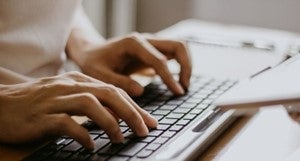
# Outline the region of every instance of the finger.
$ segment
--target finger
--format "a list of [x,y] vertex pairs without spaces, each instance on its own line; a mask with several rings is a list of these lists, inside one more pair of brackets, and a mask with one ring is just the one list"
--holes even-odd
[[57,114],[53,115],[50,115],[49,118],[48,124],[50,124],[49,126],[48,133],[55,135],[62,136],[60,135],[65,135],[69,136],[84,146],[85,148],[92,149],[94,148],[94,144],[93,141],[89,135],[88,131],[84,128],[75,122],[69,115],[65,114]]
[[56,102],[54,106],[50,109],[51,113],[66,113],[72,115],[84,115],[88,117],[104,130],[109,137],[111,141],[116,143],[125,141],[124,140],[124,138],[119,127],[118,123],[113,115],[102,106],[95,96],[89,93],[77,93],[79,94],[74,94],[65,96],[57,97],[55,102]]
[[92,84],[86,85],[85,83],[86,87],[85,88],[80,90],[86,91],[90,91],[89,92],[97,97],[105,106],[109,108],[120,118],[125,121],[130,128],[139,136],[146,136],[149,132],[147,127],[141,116],[135,108],[128,102],[126,98],[123,97],[120,92],[122,90],[114,86],[110,85],[101,86],[97,87],[98,84]]
[[[108,107],[120,118],[126,122],[127,124],[133,131],[135,133],[139,136],[143,137],[147,135],[149,131],[142,117],[138,112],[126,98],[119,92],[123,90],[114,87],[109,88],[111,89],[106,89],[106,91],[101,93],[94,93],[103,99],[107,106]],[[100,95],[104,93],[104,95],[100,96]]]
[[189,86],[190,79],[192,71],[192,67],[191,62],[190,55],[188,51],[188,49],[184,43],[176,41],[168,40],[148,39],[149,42],[156,48],[160,51],[168,56],[168,57],[173,58],[180,64],[180,82],[183,87],[187,89]]
[[167,58],[155,48],[145,39],[143,37],[136,35],[138,36],[131,37],[133,38],[126,39],[124,45],[129,46],[131,46],[131,48],[126,48],[128,53],[132,56],[137,58],[144,63],[149,66],[150,66],[155,69],[156,73],[161,77],[163,81],[174,94],[180,95],[184,94],[184,91],[180,84],[174,79],[167,66]]
[[[75,94],[84,93],[82,97],[87,103],[92,102],[95,107],[100,107],[102,113],[107,115],[111,117],[110,121],[115,120],[107,110],[103,110],[104,108],[97,99],[101,100],[101,101],[105,106],[110,108],[119,118],[123,119],[132,130],[139,136],[145,136],[149,133],[148,129],[139,113],[135,109],[119,92],[117,88],[111,85],[106,84],[102,83],[99,83],[99,81],[95,81],[95,83],[85,83],[77,82],[72,86],[67,86],[64,88],[58,89],[61,94],[68,95]],[[110,128],[112,127],[106,127],[107,124],[100,122],[104,122],[108,123],[107,120],[98,120],[103,117],[97,117],[93,114],[87,113],[86,115],[100,125],[101,124],[103,129],[111,136],[116,139],[121,138],[119,134],[117,135],[116,127],[114,133]],[[96,116],[101,116],[101,113],[98,112]],[[76,106],[76,111],[81,110]],[[78,105],[81,102],[77,102]],[[119,132],[121,130],[118,128]],[[116,136],[112,135],[115,134]],[[82,111],[85,112],[87,111]]]
[[111,71],[103,69],[101,73],[102,77],[106,78],[105,79],[104,81],[110,82],[112,84],[123,89],[132,96],[139,96],[143,94],[144,89],[139,83],[127,76],[124,76]]
[[146,111],[141,108],[130,98],[126,92],[122,91],[121,92],[123,93],[121,93],[133,106],[139,113],[142,117],[146,125],[150,128],[156,128],[158,124],[158,121]]

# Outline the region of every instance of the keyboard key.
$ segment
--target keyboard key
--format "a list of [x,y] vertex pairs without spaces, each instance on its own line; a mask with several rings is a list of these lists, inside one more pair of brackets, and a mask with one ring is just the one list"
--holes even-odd
[[192,114],[196,114],[196,115],[201,113],[203,110],[204,109],[200,109],[196,108],[194,109],[189,113]]
[[89,131],[90,134],[101,135],[106,132],[104,132],[104,131],[98,128],[99,129],[93,129]]
[[150,156],[153,152],[153,150],[143,150],[137,154],[137,157],[140,158],[146,158]]
[[125,145],[126,144],[110,144],[112,143],[109,144],[103,148],[98,151],[97,153],[100,154],[109,155],[113,155],[120,151]]
[[71,156],[71,155],[73,153],[60,151],[51,156],[46,159],[50,159],[51,157],[51,160],[63,160]]
[[192,120],[198,115],[194,114],[188,114],[184,116],[183,119],[186,120]]
[[153,117],[159,121],[160,120],[165,116],[161,115],[152,115]]
[[210,104],[215,100],[209,99],[205,99],[203,102],[202,100],[202,104]]
[[167,130],[170,126],[171,125],[163,124],[159,124],[156,129],[159,130]]
[[102,139],[98,138],[100,139],[95,140],[94,145],[95,143],[95,149],[94,147],[93,153],[95,153],[102,148],[107,145],[110,141],[109,139]]
[[178,113],[170,113],[170,114],[166,116],[166,118],[171,119],[179,119],[184,116],[184,114]]
[[148,136],[152,136],[156,137],[160,135],[162,135],[160,134],[164,131],[156,130],[151,130],[148,135]]
[[95,134],[90,134],[90,137],[94,140],[99,136]]
[[158,109],[160,107],[156,105],[154,106],[145,106],[143,109],[147,111],[154,111]]
[[176,109],[172,112],[177,113],[186,114],[187,113],[191,110],[190,109],[184,108],[178,108]]
[[143,143],[140,142],[136,143],[132,143],[127,146],[118,153],[118,155],[128,156],[131,157],[133,156],[143,149],[147,144],[148,143]]
[[151,114],[158,115],[166,115],[171,111],[167,110],[157,110],[155,111]]
[[158,123],[162,124],[166,124],[170,125],[174,124],[177,120],[178,119],[169,119],[165,118],[159,121],[161,122]]
[[126,131],[123,135],[124,137],[125,138],[132,138],[136,136],[131,130]]
[[130,158],[129,157],[121,156],[114,156],[110,158],[109,161],[128,161]]
[[110,157],[108,156],[101,155],[95,154],[93,155],[89,158],[85,161],[105,161]]
[[104,139],[108,139],[109,138],[107,134],[105,133],[101,135],[100,138]]
[[153,150],[154,151],[158,149],[161,145],[162,144],[158,144],[152,143],[148,145],[145,149],[146,150]]
[[64,151],[76,152],[77,151],[82,147],[77,141],[74,141],[62,149]]
[[175,124],[178,125],[186,125],[191,121],[189,120],[180,120]]
[[168,131],[164,132],[161,136],[161,137],[165,137],[169,138],[173,137],[176,133],[175,131]]
[[179,105],[183,103],[183,101],[182,100],[178,100],[174,99],[175,100],[171,100],[166,103],[169,105]]
[[156,137],[148,136],[144,138],[140,138],[139,137],[138,142],[144,142],[149,143],[153,141]]
[[121,127],[128,127],[128,126],[125,121],[121,121],[119,125]]
[[158,109],[165,110],[173,110],[178,106],[176,105],[164,105],[162,106]]
[[163,144],[167,142],[168,140],[168,138],[164,137],[157,137],[159,138],[155,139],[154,143],[161,144]]
[[186,102],[180,105],[181,108],[186,108],[190,109],[194,108],[197,104],[198,103],[202,100],[200,100],[198,99],[197,103],[192,103]]
[[120,127],[121,132],[124,133],[130,128],[128,127]]
[[195,107],[197,109],[204,109],[208,108],[209,105],[207,104],[200,104]]
[[172,126],[169,130],[169,131],[173,131],[177,132],[181,130],[183,127],[182,125],[176,125]]
[[191,98],[187,100],[186,99],[186,103],[196,104],[200,102],[202,99],[201,100],[196,98]]

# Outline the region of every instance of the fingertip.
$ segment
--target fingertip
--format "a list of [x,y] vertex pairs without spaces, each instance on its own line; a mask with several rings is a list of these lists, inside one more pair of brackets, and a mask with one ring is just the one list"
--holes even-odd
[[176,93],[174,94],[180,95],[184,95],[185,93],[185,91],[182,86],[178,83],[176,83]]
[[116,133],[114,137],[110,139],[112,143],[124,143],[125,140],[124,137],[121,132],[117,132],[119,133]]
[[94,142],[90,136],[89,142],[86,146],[87,149],[94,149],[95,145]]
[[136,96],[134,97],[141,96],[143,94],[144,90],[144,89],[139,83],[135,82],[134,82],[130,84],[129,88],[130,92],[128,93],[132,96]]
[[186,91],[184,92],[188,91],[190,84],[190,80],[188,79],[182,79],[180,82],[180,83],[184,89]]
[[139,137],[144,137],[148,135],[149,131],[147,127],[146,126],[145,124],[142,129],[141,127],[141,129],[138,133],[137,131],[137,134]]
[[158,125],[158,120],[152,116],[151,115],[151,120],[150,120],[148,125],[150,129],[151,128],[156,128]]

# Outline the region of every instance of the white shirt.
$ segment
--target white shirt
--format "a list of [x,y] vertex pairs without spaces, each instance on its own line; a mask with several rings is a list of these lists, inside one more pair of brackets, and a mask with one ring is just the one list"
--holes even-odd
[[0,66],[18,73],[30,76],[37,77],[53,75],[57,74],[62,66],[66,58],[65,51],[65,46],[71,30],[72,24],[76,9],[80,6],[81,0],[0,0]]

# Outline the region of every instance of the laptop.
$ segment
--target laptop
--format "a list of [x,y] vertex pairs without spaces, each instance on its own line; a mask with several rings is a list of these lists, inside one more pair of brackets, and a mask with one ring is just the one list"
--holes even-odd
[[192,76],[190,88],[186,95],[179,97],[175,97],[159,79],[155,78],[150,84],[145,87],[144,96],[134,99],[139,105],[154,116],[159,122],[157,129],[150,129],[149,136],[142,138],[136,137],[123,120],[119,124],[125,138],[124,144],[112,144],[105,133],[95,124],[91,121],[87,121],[83,125],[89,132],[95,143],[95,149],[91,151],[85,149],[77,142],[67,136],[63,136],[51,141],[24,159],[24,161],[53,160],[59,161],[66,160],[102,161],[106,160],[111,161],[117,160],[121,161],[130,160],[149,160],[153,161],[166,160],[192,160],[199,156],[224,130],[232,124],[237,117],[234,116],[235,110],[221,111],[214,103],[219,97],[237,84],[236,80],[216,78],[196,74]]

